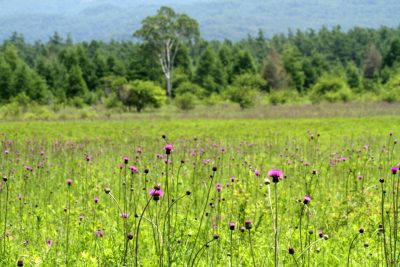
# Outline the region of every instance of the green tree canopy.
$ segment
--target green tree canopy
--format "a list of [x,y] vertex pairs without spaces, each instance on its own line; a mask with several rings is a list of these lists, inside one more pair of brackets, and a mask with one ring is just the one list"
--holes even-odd
[[176,56],[182,43],[189,45],[193,44],[199,37],[199,28],[198,24],[195,20],[184,14],[176,13],[172,8],[164,6],[160,8],[155,16],[149,16],[142,21],[142,27],[134,33],[134,36],[138,37],[144,40],[145,44],[151,46],[154,52],[157,53],[161,67],[167,82],[167,94],[170,98],[172,95],[172,89],[173,69]]

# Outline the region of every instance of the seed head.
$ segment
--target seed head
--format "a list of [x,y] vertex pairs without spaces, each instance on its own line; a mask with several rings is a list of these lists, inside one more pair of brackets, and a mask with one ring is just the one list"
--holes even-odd
[[246,220],[244,224],[245,228],[248,230],[250,230],[251,229],[253,225],[251,220]]

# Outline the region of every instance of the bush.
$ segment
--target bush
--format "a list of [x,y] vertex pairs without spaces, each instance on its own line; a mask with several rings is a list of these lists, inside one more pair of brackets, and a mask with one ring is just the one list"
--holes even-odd
[[381,93],[381,99],[390,103],[400,101],[400,74],[399,74],[392,76],[389,80],[383,87]]
[[254,106],[257,94],[257,90],[250,88],[245,88],[234,86],[228,88],[226,93],[229,100],[235,103],[239,104],[242,110],[243,109],[248,108]]
[[166,100],[165,91],[160,87],[153,82],[149,81],[136,80],[127,84],[120,90],[119,95],[121,100],[123,104],[129,108],[134,107],[136,108],[137,112],[141,112],[144,108],[149,106],[157,108],[164,104]]
[[190,82],[189,81],[185,81],[180,84],[179,85],[174,91],[175,96],[177,97],[180,95],[187,94],[185,93],[191,94],[191,95],[201,99],[206,95],[206,93],[205,89],[198,85]]
[[175,97],[174,102],[177,107],[182,110],[189,110],[194,109],[195,105],[196,105],[197,97],[191,93],[184,93]]
[[346,82],[342,77],[330,75],[324,75],[318,79],[317,83],[313,86],[311,90],[310,97],[311,101],[315,103],[322,101],[320,100],[325,100],[329,102],[336,102],[340,101],[347,102],[351,100],[352,96],[352,92]]
[[269,95],[269,102],[273,105],[283,104],[288,103],[297,102],[299,99],[299,95],[298,91],[294,90],[274,90],[276,91],[272,91]]

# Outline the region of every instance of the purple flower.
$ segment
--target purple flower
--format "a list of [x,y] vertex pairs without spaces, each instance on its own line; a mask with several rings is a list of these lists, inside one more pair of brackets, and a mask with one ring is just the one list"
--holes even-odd
[[123,164],[119,164],[118,167],[119,169],[123,169],[125,165]]
[[237,179],[233,176],[231,176],[230,179],[231,182],[235,182],[236,180]]
[[98,197],[94,197],[94,202],[97,204],[99,202],[99,198]]
[[246,220],[244,224],[245,229],[250,230],[251,229],[253,225],[251,220]]
[[220,150],[221,152],[225,152],[225,147],[221,147]]
[[3,152],[7,155],[9,154],[9,150],[7,149]]
[[159,159],[163,159],[163,155],[160,154],[156,154],[156,157]]
[[85,158],[86,161],[88,162],[92,160],[92,157],[90,155],[86,155]]
[[304,195],[304,199],[303,202],[305,205],[309,204],[312,198],[311,197],[306,195],[305,197]]
[[40,156],[41,154],[43,156],[45,153],[44,149],[43,151],[42,149],[40,152]]
[[392,167],[391,170],[393,175],[394,174],[395,175],[399,170],[400,169],[396,167]]
[[138,147],[137,149],[137,153],[139,154],[143,153],[141,152],[143,151],[141,147]]
[[173,152],[173,148],[172,144],[166,144],[164,148],[167,155],[171,154],[172,150]]
[[125,219],[127,219],[129,217],[129,213],[125,212],[121,212],[120,214],[120,218],[121,217]]
[[128,156],[124,156],[123,158],[124,164],[128,164],[129,160],[129,157]]
[[233,231],[233,229],[234,231],[236,226],[235,222],[230,222],[229,225],[229,229]]
[[68,186],[71,186],[73,182],[73,180],[71,179],[67,179],[66,182]]
[[254,173],[257,177],[261,175],[260,171],[257,169],[256,169]]
[[135,166],[130,166],[129,169],[130,169],[132,174],[135,173],[139,172],[138,171],[138,168]]
[[50,239],[46,240],[46,243],[48,247],[51,247],[53,243],[54,242]]
[[161,186],[160,184],[156,184],[149,192],[149,196],[150,194],[153,198],[153,200],[157,201],[162,197],[164,193],[162,189],[161,190]]
[[216,187],[217,192],[221,192],[222,188],[222,186],[219,182],[218,184],[217,182]]
[[281,170],[277,169],[273,169],[269,170],[269,171],[267,175],[273,179],[271,180],[275,183],[276,183],[280,182],[278,181],[283,179],[283,172]]
[[18,196],[18,200],[22,200],[23,197],[20,193]]
[[28,171],[33,171],[33,168],[30,166],[25,166],[25,169]]
[[99,237],[103,237],[104,235],[104,231],[100,229],[98,229],[95,233],[96,236]]

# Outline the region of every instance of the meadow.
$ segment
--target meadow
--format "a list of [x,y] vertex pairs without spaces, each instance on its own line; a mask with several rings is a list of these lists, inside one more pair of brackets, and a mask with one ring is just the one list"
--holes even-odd
[[399,225],[399,176],[400,150],[397,141],[399,134],[400,116],[380,115],[368,117],[332,118],[217,119],[153,118],[149,117],[117,120],[0,122],[1,150],[0,156],[0,266],[279,266],[397,266],[400,260]]

